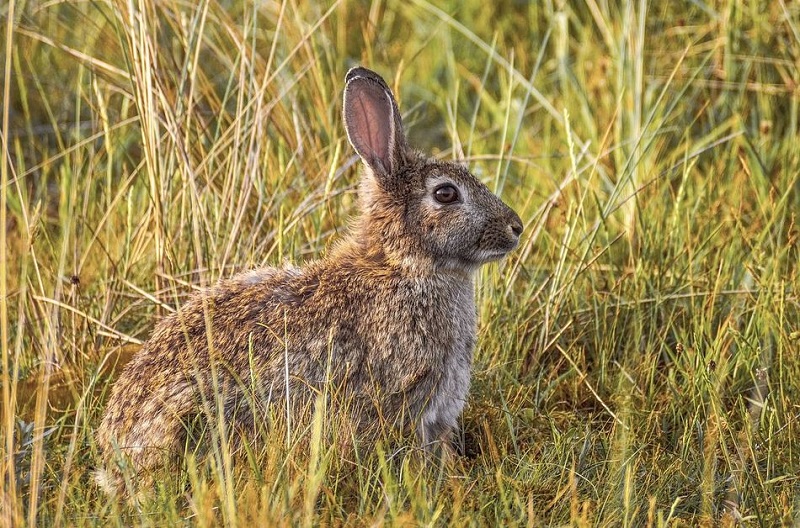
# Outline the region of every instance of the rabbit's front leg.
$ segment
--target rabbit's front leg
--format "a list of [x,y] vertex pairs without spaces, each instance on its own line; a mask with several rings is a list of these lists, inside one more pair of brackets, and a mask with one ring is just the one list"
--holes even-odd
[[457,426],[447,424],[440,420],[429,422],[424,419],[420,421],[417,430],[417,438],[420,446],[427,452],[434,452],[440,447],[444,450],[453,451],[452,440]]
[[458,430],[458,420],[461,415],[465,402],[469,386],[468,369],[453,369],[448,372],[430,399],[427,406],[423,412],[417,428],[417,435],[420,445],[428,451],[433,451],[439,446],[455,454],[454,442],[455,434]]

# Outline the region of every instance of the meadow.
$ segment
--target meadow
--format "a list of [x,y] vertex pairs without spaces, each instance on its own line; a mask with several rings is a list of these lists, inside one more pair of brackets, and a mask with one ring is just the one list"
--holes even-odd
[[[108,0],[104,2],[7,0],[1,7],[2,109],[0,177],[0,326],[2,403],[0,524],[11,526],[339,526],[796,526],[800,521],[800,254],[800,3],[778,0],[649,2],[645,0],[355,1]],[[148,336],[156,320],[174,310],[194,291],[247,268],[316,259],[335,243],[356,211],[355,193],[360,166],[342,128],[341,99],[345,72],[357,63],[375,69],[393,86],[413,145],[445,159],[460,159],[522,216],[525,227],[520,247],[504,261],[483,268],[478,278],[479,337],[470,396],[462,421],[465,454],[448,466],[420,466],[412,456],[379,450],[352,471],[338,471],[334,448],[294,457],[281,436],[264,458],[242,471],[231,471],[218,445],[209,463],[185,467],[186,492],[157,494],[140,509],[106,498],[90,479],[97,455],[94,434],[115,375]]]

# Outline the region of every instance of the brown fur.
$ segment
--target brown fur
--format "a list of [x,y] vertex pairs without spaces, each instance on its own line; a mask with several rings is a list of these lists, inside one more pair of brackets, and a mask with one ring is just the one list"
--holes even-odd
[[[415,433],[423,447],[449,438],[455,429],[467,394],[477,330],[472,276],[482,263],[501,257],[516,246],[522,227],[519,217],[462,166],[429,159],[407,147],[394,97],[379,75],[358,67],[348,74],[345,95],[345,120],[350,141],[367,165],[360,190],[361,214],[348,235],[325,258],[298,268],[266,268],[240,274],[193,298],[176,313],[162,320],[115,384],[96,438],[105,466],[97,474],[100,484],[111,493],[124,491],[123,469],[126,465],[135,476],[161,468],[166,460],[183,452],[187,437],[187,421],[199,414],[212,421],[221,415],[246,431],[253,431],[271,408],[278,413],[290,402],[290,418],[300,424],[308,415],[304,412],[320,393],[336,395],[328,401],[333,409],[345,409],[352,431],[365,437],[378,426]],[[433,195],[440,185],[453,185],[458,191],[461,203],[441,205]]]

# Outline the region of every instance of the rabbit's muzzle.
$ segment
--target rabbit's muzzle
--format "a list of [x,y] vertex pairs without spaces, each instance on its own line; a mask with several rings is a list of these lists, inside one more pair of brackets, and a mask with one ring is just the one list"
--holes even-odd
[[503,204],[503,214],[496,216],[486,227],[483,232],[478,245],[478,259],[483,262],[487,262],[500,259],[516,248],[519,243],[520,237],[523,231],[523,225],[519,216],[511,209]]

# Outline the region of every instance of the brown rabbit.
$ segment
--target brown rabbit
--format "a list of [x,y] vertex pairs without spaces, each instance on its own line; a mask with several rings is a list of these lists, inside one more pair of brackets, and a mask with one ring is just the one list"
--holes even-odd
[[420,444],[428,449],[437,443],[450,441],[467,397],[476,331],[476,312],[473,283],[475,271],[484,263],[501,258],[516,247],[523,227],[519,216],[462,166],[430,158],[408,147],[397,105],[387,83],[377,74],[360,66],[347,73],[344,97],[344,121],[351,145],[366,164],[359,192],[361,214],[346,237],[323,259],[298,268],[264,268],[237,275],[190,299],[178,312],[162,320],[115,384],[96,438],[104,464],[95,477],[110,494],[124,492],[124,470],[139,477],[164,465],[164,454],[180,455],[186,447],[188,423],[198,416],[235,422],[250,431],[269,407],[300,423],[305,415],[300,411],[326,390],[337,395],[336,405],[346,408],[355,438],[379,424],[397,431],[415,431]]

